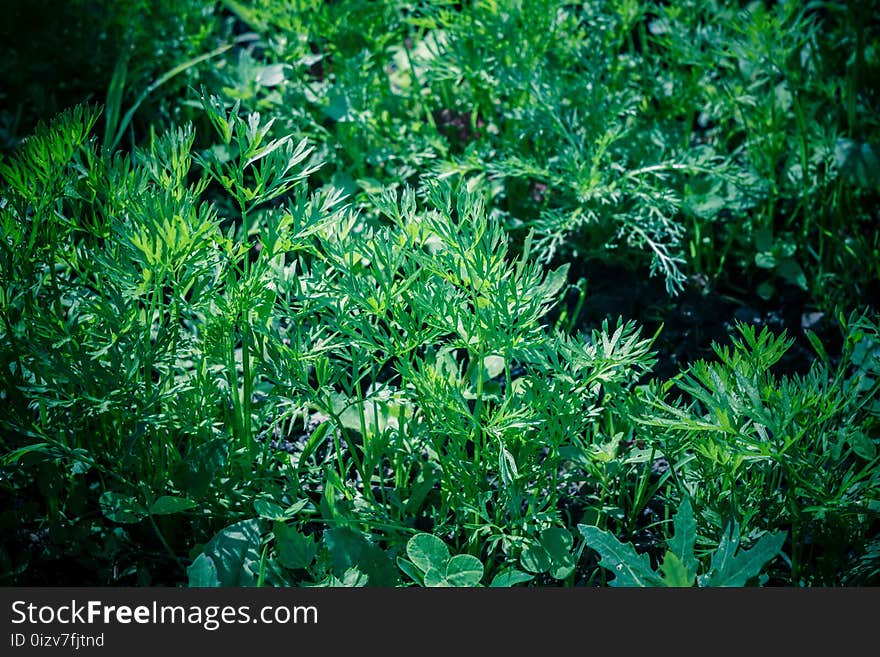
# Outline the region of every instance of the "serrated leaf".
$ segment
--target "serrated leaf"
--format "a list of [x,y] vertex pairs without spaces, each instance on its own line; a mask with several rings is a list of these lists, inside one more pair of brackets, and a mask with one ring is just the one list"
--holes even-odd
[[478,586],[482,578],[484,570],[483,566],[479,559],[471,555],[465,554],[459,554],[449,559],[446,569],[446,579],[450,586],[459,587],[473,587]]
[[735,554],[739,547],[739,524],[735,521],[728,525],[716,549],[711,556],[710,571],[699,578],[699,583],[702,587],[704,582],[710,579],[726,569],[733,560]]
[[698,579],[700,587],[743,587],[753,578],[759,575],[762,568],[780,552],[786,537],[786,532],[778,532],[764,535],[750,550],[736,552],[739,545],[739,534],[737,525],[734,523],[722,539],[718,549],[712,558],[710,571]]
[[598,552],[601,558],[599,564],[615,575],[614,579],[610,582],[610,586],[619,587],[627,586],[634,587],[650,587],[663,586],[662,580],[656,572],[651,569],[650,562],[647,555],[639,555],[631,543],[623,544],[612,534],[597,527],[579,524],[578,529],[584,538],[588,547]]
[[312,563],[317,552],[317,547],[314,537],[305,535],[281,521],[275,521],[273,532],[278,558],[282,566],[292,569],[305,569]]
[[688,567],[681,561],[677,555],[670,551],[667,551],[660,569],[663,574],[663,581],[666,587],[692,587],[694,584],[694,576],[689,571]]
[[197,506],[195,502],[186,498],[175,496],[160,496],[151,506],[149,512],[153,515],[168,515],[185,511],[193,508]]
[[407,543],[406,549],[407,555],[414,565],[423,572],[427,572],[430,567],[444,573],[450,557],[449,551],[443,541],[433,535],[425,533],[421,533],[412,537]]
[[199,555],[187,569],[189,587],[220,587],[217,570],[212,560],[203,553]]

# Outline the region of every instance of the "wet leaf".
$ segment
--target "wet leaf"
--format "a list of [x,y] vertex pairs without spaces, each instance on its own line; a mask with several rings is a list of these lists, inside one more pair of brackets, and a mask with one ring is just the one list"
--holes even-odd
[[664,586],[661,578],[652,570],[648,556],[638,554],[631,543],[623,544],[611,533],[594,526],[579,524],[578,529],[585,539],[587,546],[599,553],[601,565],[615,575],[614,579],[610,582],[610,586],[619,587],[645,587]]

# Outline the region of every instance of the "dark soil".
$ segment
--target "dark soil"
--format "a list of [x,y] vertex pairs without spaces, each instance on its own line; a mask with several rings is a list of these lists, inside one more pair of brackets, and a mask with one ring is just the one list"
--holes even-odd
[[[838,357],[842,347],[841,334],[835,320],[812,307],[808,293],[794,286],[782,287],[772,299],[766,301],[756,296],[745,299],[722,289],[713,289],[695,276],[689,280],[684,290],[674,298],[670,298],[661,279],[651,277],[645,272],[596,260],[582,262],[570,279],[575,280],[582,275],[587,281],[586,299],[577,326],[581,332],[599,328],[604,320],[635,320],[642,328],[643,336],[650,337],[660,330],[654,345],[658,360],[651,376],[664,380],[676,375],[696,360],[716,358],[711,344],[728,345],[738,322],[750,324],[760,329],[766,327],[775,334],[785,333],[794,343],[773,370],[778,375],[806,374],[816,356],[805,331],[810,330],[818,336],[831,359]],[[577,301],[577,291],[571,291],[564,302],[572,309]]]

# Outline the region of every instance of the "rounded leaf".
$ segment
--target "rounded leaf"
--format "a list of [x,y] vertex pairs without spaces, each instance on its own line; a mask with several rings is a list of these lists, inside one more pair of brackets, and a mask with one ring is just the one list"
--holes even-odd
[[450,586],[461,587],[473,587],[478,586],[482,578],[484,569],[482,564],[476,557],[466,554],[461,554],[452,557],[448,562],[446,572],[446,580]]
[[552,559],[544,547],[538,543],[533,543],[524,549],[520,557],[520,562],[522,566],[527,572],[534,573],[540,573],[547,572],[552,566]]
[[427,572],[431,567],[442,573],[446,571],[446,565],[449,560],[450,554],[448,549],[442,540],[430,534],[421,533],[412,537],[408,542],[406,548],[407,555],[412,563],[423,572]]
[[450,586],[442,571],[432,567],[431,567],[424,573],[424,587],[446,587]]
[[509,568],[497,574],[492,580],[490,587],[510,587],[533,580],[534,576],[523,572],[513,568]]

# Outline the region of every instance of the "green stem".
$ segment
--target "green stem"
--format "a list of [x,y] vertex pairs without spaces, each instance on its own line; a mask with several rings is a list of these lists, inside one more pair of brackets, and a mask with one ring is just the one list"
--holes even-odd
[[267,562],[268,551],[269,547],[268,541],[263,547],[261,554],[258,578],[256,585],[258,587],[264,586]]
[[411,55],[411,50],[405,38],[403,44],[407,61],[410,67],[412,76],[416,87],[417,102],[422,110],[428,123],[437,131],[437,126],[432,114],[426,104],[422,93],[423,87],[422,83],[416,71]]
[[235,348],[236,344],[235,335],[235,328],[233,325],[229,337],[229,347],[227,353],[228,360],[227,365],[227,374],[229,387],[233,405],[233,433],[236,443],[241,443],[244,439],[244,431],[241,422],[242,415],[237,373],[237,364],[235,356]]
[[178,557],[174,552],[161,531],[152,514],[148,512],[148,518],[158,538],[165,549],[178,566],[185,574],[186,568]]
[[147,87],[137,99],[119,123],[115,136],[107,149],[111,151],[115,149],[136,112],[149,95],[159,87],[186,70],[203,62],[224,53],[238,44],[253,40],[254,36],[249,34],[238,37],[231,43],[219,47],[209,52],[188,60],[174,67],[162,75]]
[[251,413],[253,382],[251,374],[250,349],[250,325],[245,312],[245,320],[240,328],[242,335],[241,340],[242,362],[243,379],[242,383],[241,414],[242,412],[241,422],[248,453],[253,458],[254,452],[254,447],[252,431],[252,422]]
[[341,434],[354,462],[356,470],[360,475],[363,485],[365,497],[372,499],[372,491],[366,478],[362,461],[357,454],[356,447],[348,436],[345,428],[339,415],[333,410],[331,400],[328,399],[323,412],[330,417],[336,426],[336,431],[333,433],[334,445],[337,455],[337,463],[341,482],[345,480],[346,470],[341,451],[341,446],[339,442],[339,437]]

